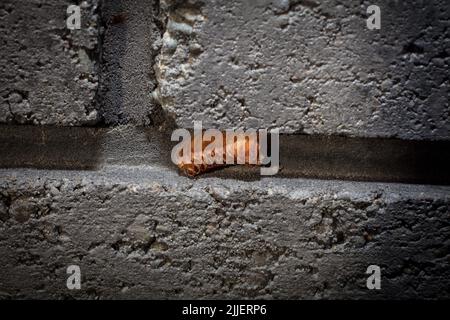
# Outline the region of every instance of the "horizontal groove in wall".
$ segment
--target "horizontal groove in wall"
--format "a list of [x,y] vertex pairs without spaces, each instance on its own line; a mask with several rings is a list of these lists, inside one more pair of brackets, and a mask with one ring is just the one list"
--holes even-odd
[[[280,157],[281,167],[279,177],[352,180],[450,185],[450,141],[407,141],[394,139],[352,138],[336,136],[320,136],[289,135],[280,137]],[[140,128],[127,126],[111,128],[66,127],[9,126],[0,126],[0,168],[26,168],[80,170],[96,170],[109,165],[122,165],[137,166],[141,165],[162,166],[177,169],[171,162],[170,157],[171,148],[174,144],[170,139],[170,133],[164,133],[152,128]],[[225,169],[220,169],[204,175],[247,180],[261,179],[258,167],[233,166]]]

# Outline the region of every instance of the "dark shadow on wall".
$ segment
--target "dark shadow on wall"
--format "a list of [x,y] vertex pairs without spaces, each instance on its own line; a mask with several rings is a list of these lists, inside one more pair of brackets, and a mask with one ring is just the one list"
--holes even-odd
[[101,61],[99,93],[98,94],[100,112],[104,123],[108,125],[126,123],[123,101],[124,92],[123,85],[123,60],[127,45],[127,32],[126,23],[129,13],[124,12],[123,4],[123,0],[115,1],[100,1],[101,23]]
[[170,158],[171,148],[170,137],[164,133],[151,128],[146,128],[124,125],[111,128],[73,127],[36,126],[26,125],[17,126],[7,125],[0,125],[0,168],[27,168],[57,170],[99,170],[108,165],[133,166],[152,166],[156,165],[166,167],[172,165]]
[[0,168],[24,168],[47,169],[82,170],[96,170],[102,163],[102,145],[105,139],[105,130],[101,128],[74,127],[38,126],[26,125],[4,125],[0,127]]
[[156,106],[150,94],[157,86],[153,66],[158,51],[157,41],[161,36],[158,1],[154,0],[149,1],[141,0],[120,0],[112,1],[102,0],[101,7],[103,32],[102,33],[102,50],[99,95],[101,115],[105,125],[114,125],[130,123],[141,126],[153,125],[152,117]]
[[[397,182],[417,184],[427,184],[450,185],[450,141],[411,141],[395,139],[370,139],[333,136],[282,135],[280,139],[280,169],[275,178],[337,179],[339,180],[383,182]],[[247,181],[258,180],[262,178],[259,167],[243,166],[231,166],[224,169],[219,169],[204,175],[228,179],[249,180]]]
[[[355,181],[375,181],[446,185],[450,185],[450,141],[409,141],[394,139],[367,139],[330,136],[282,135],[280,139],[280,170],[273,178],[292,178],[333,179]],[[0,168],[19,168],[24,167],[46,169],[93,170],[109,165],[136,166],[155,166],[177,170],[171,159],[171,149],[177,142],[171,142],[171,130],[163,131],[153,128],[146,128],[125,125],[112,128],[22,126],[0,126]],[[264,178],[260,173],[260,167],[239,165],[220,168],[198,176],[198,180],[210,177],[243,181],[256,181]]]

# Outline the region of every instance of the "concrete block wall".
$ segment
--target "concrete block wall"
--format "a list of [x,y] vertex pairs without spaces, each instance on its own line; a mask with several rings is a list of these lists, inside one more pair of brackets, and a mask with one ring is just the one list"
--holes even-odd
[[96,95],[98,84],[99,19],[97,1],[82,2],[81,6],[83,11],[82,28],[76,32],[72,32],[66,28],[66,11],[71,1],[15,1],[5,0],[0,5],[0,24],[2,47],[0,58],[0,123],[8,123],[42,125],[93,125],[99,122],[99,115],[96,104]]
[[[126,0],[46,1],[3,0],[0,4],[0,133],[0,298],[265,298],[269,299],[330,298],[374,299],[379,298],[450,298],[450,191],[447,165],[450,130],[449,114],[450,6],[445,0],[419,1],[267,1]],[[194,120],[201,120],[207,128],[278,128],[282,131],[281,175],[262,178],[251,167],[228,168],[193,179],[184,177],[170,161],[170,132],[175,126],[190,128]],[[381,266],[382,290],[367,290],[365,271],[369,265]],[[66,29],[66,9],[69,4],[81,6],[81,30]],[[366,29],[367,7],[372,4],[381,6],[381,30]],[[82,273],[81,291],[66,288],[68,265],[79,265]]]
[[[180,126],[192,126],[192,119],[201,120],[209,126],[220,128],[278,128],[285,133],[328,134],[371,137],[396,137],[406,139],[446,139],[450,138],[448,68],[450,63],[448,22],[450,11],[447,1],[271,1],[219,1],[164,1],[167,18],[162,47],[157,64],[159,86],[156,94],[163,106],[175,115],[176,121]],[[381,8],[382,26],[380,30],[370,30],[366,27],[367,9],[373,3]]]

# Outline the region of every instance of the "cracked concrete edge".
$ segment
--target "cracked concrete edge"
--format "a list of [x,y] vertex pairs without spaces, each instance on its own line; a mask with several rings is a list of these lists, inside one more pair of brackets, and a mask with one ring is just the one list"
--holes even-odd
[[[226,179],[210,178],[193,181],[165,169],[148,167],[112,167],[98,172],[19,170],[0,170],[0,260],[2,267],[0,278],[1,298],[170,298],[290,298],[359,298],[363,299],[448,298],[450,294],[449,254],[450,188],[432,186],[266,178],[260,181],[245,182]],[[382,291],[370,291],[365,286],[365,270],[371,263],[382,267]],[[82,272],[82,290],[75,292],[66,289],[66,267],[72,264],[80,265]]]

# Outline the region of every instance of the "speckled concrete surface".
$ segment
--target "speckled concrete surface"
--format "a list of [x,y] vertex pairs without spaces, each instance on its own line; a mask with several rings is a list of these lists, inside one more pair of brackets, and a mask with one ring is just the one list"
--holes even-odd
[[[449,298],[449,249],[450,187],[270,178],[249,182],[232,179],[206,178],[193,181],[164,168],[114,166],[98,172],[21,170],[1,170],[0,200],[1,208],[0,233],[1,255],[0,291],[4,298],[268,298],[438,298]],[[80,265],[82,273],[82,291],[70,291],[65,287],[67,265]],[[366,289],[366,268],[374,263],[382,268],[382,291]]]
[[[65,28],[67,1],[2,0],[0,10],[0,298],[87,298],[91,299],[152,298],[383,299],[450,299],[450,235],[449,122],[450,6],[447,0],[377,1],[381,9],[381,30],[366,29],[368,1],[308,0],[208,1],[186,0],[81,1],[82,29],[70,31]],[[262,178],[252,168],[232,167],[192,179],[180,175],[170,160],[170,132],[175,126],[190,127],[193,120],[203,120],[204,127],[233,128],[237,127],[280,128],[282,169],[279,176]],[[381,290],[369,290],[366,286],[368,265],[381,266]],[[68,265],[81,267],[81,290],[69,290],[66,286]]]

